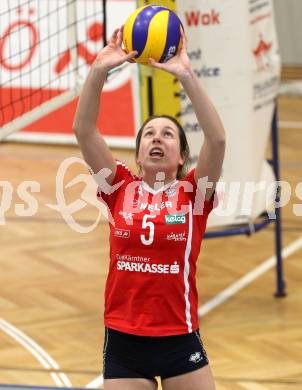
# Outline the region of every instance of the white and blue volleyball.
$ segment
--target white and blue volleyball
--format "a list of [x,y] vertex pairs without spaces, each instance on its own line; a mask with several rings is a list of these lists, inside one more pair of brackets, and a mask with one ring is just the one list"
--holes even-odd
[[157,5],[148,5],[140,8],[133,12],[127,20],[124,26],[123,41],[126,51],[130,52],[134,50],[138,52],[134,59],[137,62],[148,65],[150,56],[156,61],[161,63],[165,62],[176,54],[181,48],[182,44],[181,31],[183,28],[181,21],[175,13],[169,9],[165,7]]

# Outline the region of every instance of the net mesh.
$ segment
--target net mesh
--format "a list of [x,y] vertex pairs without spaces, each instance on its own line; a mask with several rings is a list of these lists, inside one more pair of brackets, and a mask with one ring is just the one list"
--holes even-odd
[[87,68],[94,60],[97,52],[103,45],[103,10],[102,1],[90,0],[1,0],[0,6],[0,125],[2,129],[7,124],[69,90],[75,90],[80,79],[86,76]]

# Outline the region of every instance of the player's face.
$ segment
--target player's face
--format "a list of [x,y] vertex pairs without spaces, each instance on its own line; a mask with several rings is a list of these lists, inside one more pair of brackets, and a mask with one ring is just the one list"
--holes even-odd
[[167,118],[155,118],[148,122],[143,129],[138,155],[137,162],[144,172],[149,169],[167,172],[175,172],[175,177],[177,172],[179,165],[183,165],[184,161],[180,151],[180,144],[178,128],[172,121]]

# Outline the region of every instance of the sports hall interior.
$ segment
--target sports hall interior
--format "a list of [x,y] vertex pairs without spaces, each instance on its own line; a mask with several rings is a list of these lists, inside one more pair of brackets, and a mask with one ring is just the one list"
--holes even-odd
[[[9,180],[14,190],[9,209],[5,211],[0,229],[0,384],[55,387],[102,388],[101,378],[102,366],[104,288],[109,264],[109,229],[107,220],[102,216],[96,228],[85,234],[79,234],[68,225],[58,210],[47,206],[57,204],[55,174],[63,160],[69,157],[82,157],[79,148],[75,146],[20,143],[7,140],[0,143],[0,181]],[[227,295],[226,288],[237,285],[247,275],[259,270],[239,288],[200,318],[200,328],[209,357],[218,390],[302,390],[302,199],[301,183],[302,173],[302,94],[288,92],[277,97],[278,126],[281,180],[289,183],[292,191],[287,203],[281,209],[283,264],[286,295],[276,298],[276,269],[274,265],[260,271],[261,266],[268,263],[275,255],[275,240],[274,223],[257,233],[204,240],[198,261],[197,276],[199,303],[202,307],[220,295]],[[27,180],[40,182],[40,191],[33,194],[39,206],[34,216],[21,217],[15,212],[22,200],[17,192],[18,184]],[[85,206],[73,216],[83,226],[90,226],[98,218],[98,209],[87,201]],[[301,64],[282,64],[282,82],[287,83],[302,80],[302,61]],[[113,155],[127,164],[133,171],[137,172],[132,149],[112,149]],[[65,191],[66,205],[78,200],[86,185],[80,180]],[[74,164],[66,173],[64,185],[80,174],[87,175],[87,171],[82,164]],[[267,159],[272,155],[270,141],[267,146]]]

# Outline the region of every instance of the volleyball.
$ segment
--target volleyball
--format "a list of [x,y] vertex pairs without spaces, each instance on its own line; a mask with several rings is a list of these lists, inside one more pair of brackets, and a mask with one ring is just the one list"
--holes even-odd
[[181,30],[183,30],[183,26],[177,15],[172,11],[165,7],[157,5],[148,5],[138,9],[131,14],[124,25],[123,41],[126,52],[130,52],[134,50],[138,52],[134,59],[137,63],[148,64],[150,56],[156,61],[161,63],[165,62],[180,51],[182,45]]

